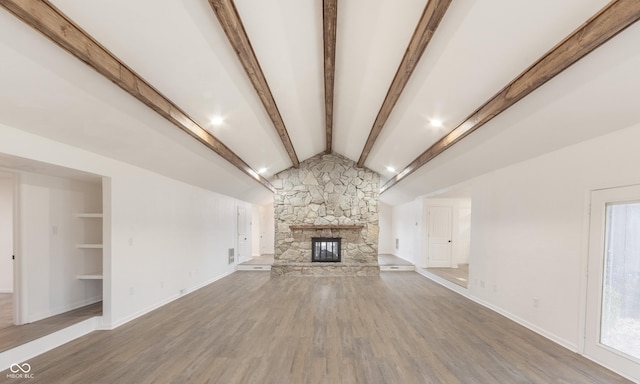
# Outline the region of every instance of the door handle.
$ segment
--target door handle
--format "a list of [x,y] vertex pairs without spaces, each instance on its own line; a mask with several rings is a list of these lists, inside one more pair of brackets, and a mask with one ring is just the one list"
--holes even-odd
[[451,243],[453,241],[449,240],[448,239],[448,243]]

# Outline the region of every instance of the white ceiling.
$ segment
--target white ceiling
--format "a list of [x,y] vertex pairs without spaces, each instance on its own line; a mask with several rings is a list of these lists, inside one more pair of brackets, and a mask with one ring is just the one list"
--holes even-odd
[[[0,10],[0,122],[121,160],[206,188],[256,203],[270,201],[270,192],[107,80],[4,10]],[[53,0],[54,5],[256,169],[267,168],[266,178],[292,165],[253,87],[206,0],[93,0],[89,1]],[[365,164],[387,179],[393,175],[386,167],[402,168],[491,97],[523,70],[608,3],[604,0],[541,0],[528,2],[507,0],[454,0],[446,14]],[[639,27],[634,25],[381,196],[384,202],[398,204],[504,166],[640,122],[637,107],[640,85]],[[427,0],[342,0],[338,6],[333,147],[336,152],[357,160]],[[322,39],[322,0],[236,0],[236,6],[301,161],[325,150]],[[432,117],[444,120],[445,128],[435,129],[427,123]],[[213,127],[209,120],[217,114],[225,117],[223,126]]]

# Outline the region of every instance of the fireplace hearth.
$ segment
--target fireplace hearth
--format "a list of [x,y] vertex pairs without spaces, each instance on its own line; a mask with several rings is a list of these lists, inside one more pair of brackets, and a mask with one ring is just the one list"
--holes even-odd
[[312,262],[341,262],[341,238],[313,237],[312,240]]

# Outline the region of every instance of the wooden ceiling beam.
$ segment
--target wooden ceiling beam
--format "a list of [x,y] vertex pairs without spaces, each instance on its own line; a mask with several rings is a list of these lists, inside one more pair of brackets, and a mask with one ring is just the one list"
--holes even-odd
[[209,3],[242,65],[256,91],[278,134],[291,161],[295,167],[299,167],[299,161],[285,125],[260,65],[236,8],[233,0],[209,0]]
[[323,0],[323,28],[324,62],[324,80],[325,102],[326,153],[332,153],[333,112],[335,68],[336,33],[337,27],[337,12],[338,0]]
[[640,19],[640,0],[614,0],[606,6],[553,48],[544,55],[463,121],[463,122],[417,157],[397,175],[385,183],[381,188],[381,194],[389,189],[465,137],[482,126],[526,96],[585,56]]
[[397,102],[431,39],[447,10],[452,0],[428,0],[422,15],[415,30],[380,109],[371,130],[358,161],[358,166],[363,167],[380,133]]
[[168,98],[163,95],[105,48],[49,2],[45,0],[0,0],[0,5],[21,20],[85,63],[182,130],[196,139],[230,163],[271,191],[275,191],[273,185],[266,179],[260,175],[223,143],[199,125]]

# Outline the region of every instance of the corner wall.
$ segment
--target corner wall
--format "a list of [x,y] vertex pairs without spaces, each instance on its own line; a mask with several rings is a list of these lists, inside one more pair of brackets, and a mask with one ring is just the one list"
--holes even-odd
[[423,222],[423,203],[421,198],[408,203],[393,207],[392,212],[392,221],[393,254],[418,266],[420,262],[423,245],[422,243],[423,239],[422,233],[424,233]]
[[379,254],[394,254],[394,241],[392,229],[392,220],[393,214],[392,207],[379,201],[379,235],[378,250]]
[[[583,278],[586,274],[589,190],[636,184],[640,184],[638,143],[640,139],[640,123],[631,127],[587,141],[465,181],[465,188],[470,188],[472,197],[469,296],[473,299],[498,311],[574,351],[580,351],[583,329],[585,288]],[[413,262],[420,247],[419,231],[415,233],[416,212],[422,212],[420,200],[393,207],[393,235],[401,240],[397,255]]]
[[227,262],[228,248],[236,248],[236,204],[246,204],[235,199],[183,183],[140,168],[0,124],[0,153],[106,176],[104,224],[107,237],[105,245],[105,298],[104,328],[113,328],[211,282],[235,271],[235,265]]

